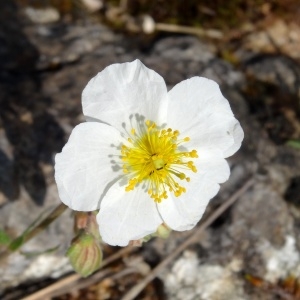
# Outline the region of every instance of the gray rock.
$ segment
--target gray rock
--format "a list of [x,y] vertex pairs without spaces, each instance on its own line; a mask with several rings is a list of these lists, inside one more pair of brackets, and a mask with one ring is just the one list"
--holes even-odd
[[170,272],[164,275],[165,286],[169,296],[169,299],[180,300],[192,299],[215,300],[225,300],[229,299],[238,300],[243,300],[250,299],[243,290],[243,281],[236,276],[236,272],[240,271],[241,263],[239,260],[232,261],[225,267],[218,265],[202,263],[195,252],[185,251],[181,257],[175,262]]
[[293,94],[298,95],[299,91],[300,75],[300,66],[293,60],[286,56],[276,55],[272,56],[264,55],[258,55],[247,61],[245,61],[246,71],[249,76],[259,81],[273,85],[278,87],[282,90],[289,94]]
[[[68,260],[64,255],[69,245],[73,235],[73,222],[70,211],[67,211],[43,232],[23,246],[20,252],[10,255],[8,259],[1,266],[1,272],[0,293],[6,288],[16,286],[24,282],[50,277],[54,278],[62,275],[71,270]],[[0,209],[0,215],[1,223],[9,232],[13,232],[18,235],[28,229],[34,221],[50,212],[54,207],[60,203],[58,196],[57,189],[52,179],[52,183],[49,182],[46,196],[43,207],[37,207],[31,199],[27,192],[22,188],[18,200],[13,202],[9,202]],[[47,253],[49,249],[56,249],[51,252]],[[53,167],[52,170],[50,177],[53,178]]]

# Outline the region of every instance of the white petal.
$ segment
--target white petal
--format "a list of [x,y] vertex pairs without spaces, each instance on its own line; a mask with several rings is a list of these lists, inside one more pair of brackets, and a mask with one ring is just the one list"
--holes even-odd
[[204,147],[208,149],[218,149],[222,151],[224,157],[231,155],[240,147],[243,136],[241,127],[238,122],[234,117],[228,102],[223,96],[219,88],[218,84],[211,80],[199,77],[193,77],[193,78],[183,81],[175,86],[169,93],[170,102],[168,108],[168,112],[167,123],[169,127],[179,130],[183,136],[188,136],[192,139],[187,147],[198,148]]
[[120,152],[119,147],[123,140],[119,131],[108,125],[95,122],[89,122],[78,125],[74,128],[68,141],[60,153],[55,156],[55,176],[61,201],[74,210],[83,211],[91,211],[99,208],[99,203],[108,188],[121,174],[120,168],[113,163],[113,159],[118,159]]
[[138,59],[130,63],[114,64],[108,67],[101,72],[88,83],[83,92],[82,97],[83,112],[87,120],[96,119],[100,121],[111,125],[121,130],[125,123],[132,121],[132,116],[139,115],[149,120],[159,123],[165,121],[168,99],[167,89],[164,80],[160,75],[144,66]]
[[[239,138],[244,135],[235,136],[235,132],[238,127],[243,135],[243,132],[240,126],[238,121],[233,117],[225,114],[217,113],[216,114],[212,113],[211,115],[202,115],[201,120],[198,124],[193,127],[189,128],[186,133],[182,131],[182,136],[190,136],[190,142],[186,144],[189,149],[194,149],[194,148],[210,150],[211,149],[217,149],[222,152],[222,157],[227,157],[231,155],[236,152],[239,148],[241,144],[242,139]],[[229,149],[234,149],[230,155],[225,155],[230,152]]]
[[237,121],[232,131],[231,132],[232,135],[234,140],[234,144],[225,151],[224,152],[223,154],[225,158],[228,157],[229,157],[235,153],[241,146],[241,144],[244,138],[244,132],[238,121]]
[[158,212],[154,201],[149,196],[145,190],[140,187],[134,189],[133,191],[125,192],[125,186],[121,186],[118,182],[108,191],[101,204],[100,211],[97,217],[98,222],[102,239],[107,243],[111,245],[126,246],[130,240],[136,240],[144,237],[156,231],[158,226],[163,222]]
[[[201,218],[210,199],[214,197],[219,190],[219,184],[227,180],[230,173],[229,167],[226,161],[220,152],[216,151],[204,152],[206,151],[198,151],[199,158],[194,161],[197,168],[197,173],[185,174],[191,178],[190,183],[185,183],[186,192],[177,198],[169,194],[169,198],[158,204],[159,211],[165,223],[172,229],[180,231],[188,230],[194,227]],[[179,184],[183,184],[182,180]]]
[[223,183],[228,180],[230,173],[230,169],[228,164],[226,160],[222,157],[222,153],[218,150],[214,150],[206,151],[205,149],[201,149],[197,151],[199,158],[192,159],[197,169],[197,173],[192,173],[191,180],[193,176],[195,182],[200,182],[203,178],[208,179],[212,182]]

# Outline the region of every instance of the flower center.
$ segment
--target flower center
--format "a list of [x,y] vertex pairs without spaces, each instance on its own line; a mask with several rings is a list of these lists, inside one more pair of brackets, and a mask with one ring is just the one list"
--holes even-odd
[[172,130],[171,128],[159,130],[154,122],[148,121],[145,122],[146,127],[138,133],[133,128],[128,139],[130,146],[122,145],[121,152],[121,156],[123,163],[123,172],[129,175],[128,185],[124,188],[127,192],[132,190],[140,183],[145,182],[148,194],[156,202],[160,202],[164,199],[168,198],[167,190],[172,193],[177,197],[186,192],[186,188],[180,184],[180,181],[190,182],[190,177],[187,177],[184,172],[187,171],[197,172],[195,165],[190,159],[194,159],[198,157],[196,150],[188,151],[180,151],[179,146],[183,143],[188,142],[191,138],[178,139],[179,134],[179,130]]

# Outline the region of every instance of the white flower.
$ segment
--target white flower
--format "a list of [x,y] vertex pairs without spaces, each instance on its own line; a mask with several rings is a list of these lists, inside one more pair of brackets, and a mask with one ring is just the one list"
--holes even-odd
[[221,93],[219,87],[214,81],[199,77],[194,77],[177,84],[169,93],[162,77],[142,64],[138,59],[131,63],[115,64],[108,67],[91,80],[83,91],[82,99],[83,111],[87,122],[76,126],[61,153],[56,155],[55,176],[61,201],[74,210],[89,211],[100,209],[97,219],[101,235],[104,241],[111,245],[126,246],[130,240],[136,240],[154,232],[164,222],[174,230],[182,231],[192,229],[201,218],[210,199],[216,195],[219,189],[219,185],[228,179],[230,172],[226,159],[239,149],[243,136],[243,131],[238,122],[234,117],[228,102]]

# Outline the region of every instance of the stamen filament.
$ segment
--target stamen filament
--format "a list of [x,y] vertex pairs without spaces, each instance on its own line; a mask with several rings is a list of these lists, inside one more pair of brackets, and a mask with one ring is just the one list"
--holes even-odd
[[[125,191],[132,191],[139,183],[144,182],[146,183],[147,192],[152,199],[156,202],[160,202],[164,199],[168,199],[168,192],[173,193],[175,197],[179,197],[181,194],[186,192],[186,188],[179,184],[180,181],[190,182],[190,177],[187,177],[185,173],[179,170],[197,172],[197,169],[193,161],[187,161],[188,158],[198,158],[197,150],[187,151],[180,151],[178,147],[181,144],[190,141],[189,137],[178,140],[180,134],[178,130],[172,130],[171,128],[159,130],[154,122],[147,120],[145,123],[145,129],[143,134],[138,134],[134,128],[131,129],[131,136],[127,139],[131,146],[122,145],[121,150],[121,158],[124,164],[123,171],[129,178]],[[179,182],[175,180],[179,178]]]

